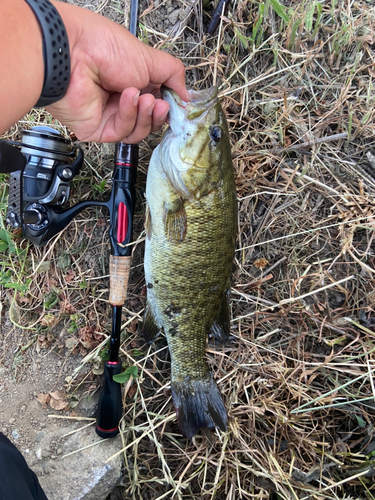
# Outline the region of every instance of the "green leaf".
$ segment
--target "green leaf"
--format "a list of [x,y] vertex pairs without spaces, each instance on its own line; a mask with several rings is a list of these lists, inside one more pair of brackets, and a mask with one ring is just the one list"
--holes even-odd
[[103,179],[100,183],[93,186],[93,188],[99,192],[100,193],[104,193],[106,190],[106,179]]
[[43,273],[49,271],[51,266],[51,261],[43,261],[38,267],[37,273]]
[[356,416],[355,414],[359,427],[364,428],[366,427],[366,423],[361,417],[356,414]]
[[118,383],[123,384],[127,382],[130,378],[132,375],[133,379],[137,378],[138,372],[138,367],[136,366],[132,366],[130,367],[129,367],[123,372],[119,374],[113,376],[113,380]]
[[252,38],[253,43],[255,43],[256,37],[259,29],[263,21],[264,16],[265,6],[264,4],[260,4],[258,12],[258,19],[253,27],[251,40]]
[[322,9],[323,11],[322,5],[319,1],[316,5],[317,13],[317,19],[315,25],[314,31],[313,33],[313,37],[315,37],[317,32],[319,28],[319,25],[322,14]]
[[22,284],[12,282],[4,284],[4,288],[13,289],[17,290],[18,291],[23,292],[27,291],[28,285]]
[[4,285],[10,282],[11,278],[11,271],[9,270],[5,272],[3,271],[0,272],[0,285]]
[[1,247],[0,251],[4,251],[8,250],[10,254],[11,253],[15,253],[16,251],[16,247],[12,241],[12,235],[7,231],[3,229],[1,230],[0,231],[0,241]]
[[239,40],[245,49],[248,49],[249,44],[248,43],[249,39],[246,36],[242,35],[238,29],[236,29],[237,35]]
[[44,299],[44,306],[46,310],[50,309],[56,305],[59,301],[59,299],[57,295],[54,291],[52,291],[46,295]]
[[278,0],[270,0],[270,2],[274,10],[277,14],[278,16],[282,18],[285,23],[288,24],[290,20],[290,18],[286,12],[284,6],[281,4],[280,4]]
[[65,270],[69,268],[71,264],[71,258],[69,254],[65,253],[62,253],[58,258],[56,266],[60,269]]
[[103,362],[104,361],[108,361],[110,358],[108,349],[104,349],[106,350],[102,350],[99,354],[99,355]]
[[310,33],[312,29],[313,16],[315,11],[316,4],[315,0],[307,11],[305,19],[305,27],[306,31]]
[[141,356],[143,356],[143,352],[137,349],[134,349],[132,354],[133,354],[134,357]]
[[88,284],[85,278],[84,278],[82,282],[79,283],[80,290],[81,289],[86,289],[88,286]]

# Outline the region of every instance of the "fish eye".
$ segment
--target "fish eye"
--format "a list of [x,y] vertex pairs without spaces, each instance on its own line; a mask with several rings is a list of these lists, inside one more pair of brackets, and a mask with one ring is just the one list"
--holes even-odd
[[216,143],[218,143],[220,140],[222,135],[222,131],[220,127],[219,126],[215,126],[210,129],[210,136],[212,140]]

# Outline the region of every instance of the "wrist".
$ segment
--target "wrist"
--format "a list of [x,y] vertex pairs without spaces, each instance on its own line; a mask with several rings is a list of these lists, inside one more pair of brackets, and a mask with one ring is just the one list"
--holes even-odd
[[71,73],[70,68],[70,54],[67,30],[59,13],[53,4],[48,0],[23,0],[28,4],[39,24],[42,34],[42,38],[44,69],[44,78],[42,91],[40,97],[34,107],[44,107],[60,100],[64,97],[68,87]]
[[71,59],[75,48],[81,36],[82,29],[81,28],[81,8],[68,4],[59,1],[51,0],[51,4],[52,3],[59,13],[64,24],[68,36]]

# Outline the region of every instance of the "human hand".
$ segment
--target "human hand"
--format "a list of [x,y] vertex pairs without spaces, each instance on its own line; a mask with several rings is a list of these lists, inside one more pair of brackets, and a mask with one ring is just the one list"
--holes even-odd
[[138,143],[152,131],[158,130],[166,120],[169,108],[168,103],[158,98],[161,84],[165,85],[174,90],[184,101],[189,101],[190,97],[185,85],[185,74],[182,62],[167,53],[149,47],[141,42],[124,28],[97,14],[85,9],[59,2],[53,2],[64,22],[69,38],[71,61],[71,76],[69,86],[65,97],[47,108],[50,113],[75,133],[81,141]]

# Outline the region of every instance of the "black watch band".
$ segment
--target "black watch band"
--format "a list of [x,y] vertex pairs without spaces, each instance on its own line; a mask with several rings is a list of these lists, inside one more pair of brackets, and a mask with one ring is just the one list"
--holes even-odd
[[63,98],[69,85],[70,73],[70,60],[69,43],[65,27],[61,18],[57,10],[49,0],[25,0],[33,11],[40,25],[43,36],[44,80],[41,96],[34,107],[43,107],[51,104]]

